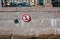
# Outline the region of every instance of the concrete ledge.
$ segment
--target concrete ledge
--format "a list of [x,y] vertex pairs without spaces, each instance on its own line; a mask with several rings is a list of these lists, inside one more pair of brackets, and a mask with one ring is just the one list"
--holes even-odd
[[59,11],[60,13],[60,7],[0,7],[0,11],[6,12],[4,11],[10,11],[8,12],[12,11],[15,12],[13,11],[20,12],[32,12],[36,11],[34,12],[46,11],[56,11],[54,12]]
[[16,7],[12,8],[14,7],[0,7],[0,12],[11,11],[16,11]]
[[23,13],[23,11],[28,12],[32,12],[36,11],[34,12],[46,11],[56,11],[54,12],[59,11],[60,11],[60,8],[58,7],[53,7],[55,8],[51,7],[30,7],[26,8],[28,7],[23,7],[21,8],[17,7],[17,11],[22,11]]

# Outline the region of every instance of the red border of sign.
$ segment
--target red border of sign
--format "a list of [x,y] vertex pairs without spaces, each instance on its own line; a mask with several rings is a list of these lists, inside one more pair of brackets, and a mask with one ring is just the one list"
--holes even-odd
[[[31,18],[29,14],[25,14],[22,16],[22,20],[25,22],[30,22]],[[29,18],[28,20],[24,20],[24,18],[23,17],[27,15]]]

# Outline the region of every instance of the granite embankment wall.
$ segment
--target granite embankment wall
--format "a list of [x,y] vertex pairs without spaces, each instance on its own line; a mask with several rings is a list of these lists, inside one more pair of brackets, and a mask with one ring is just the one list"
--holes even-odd
[[[45,34],[60,34],[60,8],[58,7],[0,7],[0,35],[7,35],[11,34],[18,35],[31,35],[36,34],[34,35]],[[31,21],[27,23],[22,20],[22,15],[25,14],[29,14],[31,17]],[[19,21],[19,23],[17,24],[14,23],[14,19],[18,19]]]

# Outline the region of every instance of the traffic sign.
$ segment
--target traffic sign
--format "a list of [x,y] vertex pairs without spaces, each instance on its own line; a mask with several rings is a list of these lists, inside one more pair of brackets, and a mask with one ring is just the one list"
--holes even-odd
[[25,14],[22,16],[22,20],[25,22],[30,22],[31,20],[31,18],[29,14]]

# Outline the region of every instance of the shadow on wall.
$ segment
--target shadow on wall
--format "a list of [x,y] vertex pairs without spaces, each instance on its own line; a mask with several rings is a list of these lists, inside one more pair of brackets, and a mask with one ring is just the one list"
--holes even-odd
[[51,0],[52,2],[53,7],[60,7],[60,0]]
[[51,34],[49,35],[41,35],[37,36],[33,35],[32,36],[26,35],[28,36],[21,35],[23,36],[13,35],[0,35],[0,39],[60,39],[60,35],[57,35]]

